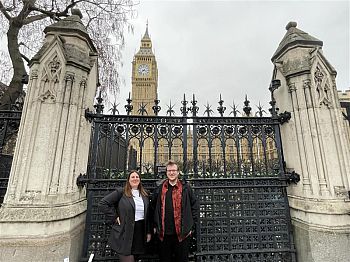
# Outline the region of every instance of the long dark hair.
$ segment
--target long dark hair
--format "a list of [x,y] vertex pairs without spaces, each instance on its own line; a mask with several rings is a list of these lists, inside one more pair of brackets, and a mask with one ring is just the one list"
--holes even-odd
[[141,195],[144,196],[148,196],[148,194],[146,190],[144,188],[141,181],[141,176],[139,172],[135,170],[131,170],[128,175],[127,180],[124,187],[124,194],[128,197],[132,197],[132,189],[129,180],[130,180],[130,176],[134,173],[135,173],[139,176],[140,182],[138,186],[138,189]]

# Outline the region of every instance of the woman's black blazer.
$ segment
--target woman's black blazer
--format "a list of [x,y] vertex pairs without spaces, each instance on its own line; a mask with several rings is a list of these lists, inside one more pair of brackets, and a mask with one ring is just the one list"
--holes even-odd
[[[130,255],[132,246],[134,229],[135,219],[135,203],[132,197],[124,196],[123,189],[119,188],[114,191],[106,196],[100,201],[99,206],[101,210],[105,213],[107,221],[112,225],[111,232],[108,241],[109,246],[118,253],[124,255]],[[143,203],[144,201],[145,233],[144,239],[146,242],[146,233],[150,233],[149,218],[149,198],[142,195]],[[115,221],[118,216],[120,220],[120,225]]]

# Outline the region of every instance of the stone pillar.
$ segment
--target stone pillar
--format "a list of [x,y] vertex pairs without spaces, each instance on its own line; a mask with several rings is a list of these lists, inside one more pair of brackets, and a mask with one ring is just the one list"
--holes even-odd
[[281,127],[282,142],[287,169],[292,170],[301,175],[301,181],[296,185],[292,185],[288,189],[295,243],[297,251],[298,261],[307,261],[324,262],[331,261],[344,262],[350,260],[350,210],[349,191],[350,169],[350,142],[347,138],[345,126],[338,99],[335,78],[337,73],[322,53],[323,42],[298,29],[295,22],[291,22],[286,26],[287,32],[272,58],[275,68],[273,78],[281,80],[281,87],[275,91],[275,98],[280,112],[289,111],[292,115],[292,119]]
[[97,52],[81,20],[81,13],[77,10],[73,15],[50,26],[45,29],[45,42],[43,46],[30,62],[30,79],[24,107],[7,191],[3,205],[0,210],[0,245],[1,261],[63,261],[65,257],[77,262],[82,248],[82,241],[86,209],[85,190],[78,188],[76,184],[76,178],[81,173],[86,173],[91,128],[91,124],[84,117],[85,109],[93,107],[93,100],[96,92],[97,74]]

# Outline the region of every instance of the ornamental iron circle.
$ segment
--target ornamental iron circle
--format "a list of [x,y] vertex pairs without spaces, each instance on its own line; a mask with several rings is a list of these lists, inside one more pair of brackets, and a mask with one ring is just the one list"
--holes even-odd
[[238,131],[240,131],[238,132],[242,135],[245,135],[247,132],[247,128],[245,126],[241,126]]
[[233,127],[230,126],[226,127],[225,131],[227,133],[225,134],[232,135],[234,131]]
[[271,135],[273,132],[273,128],[270,126],[266,126],[265,129],[265,133],[269,135]]
[[260,127],[258,126],[253,126],[252,129],[253,134],[257,135],[258,134],[260,133]]
[[207,128],[203,126],[201,126],[198,130],[199,134],[201,135],[205,135],[207,132]]
[[212,132],[214,135],[218,135],[220,132],[220,128],[216,126],[213,128],[212,127]]
[[145,130],[147,134],[151,134],[153,132],[153,128],[151,126],[147,126],[145,129]]
[[174,126],[172,130],[175,135],[177,135],[181,134],[182,130],[182,127],[178,126],[175,126],[175,128]]
[[110,128],[109,124],[104,124],[101,126],[102,132],[107,133],[109,132]]
[[167,134],[167,127],[165,126],[161,126],[159,130],[160,130],[160,134],[164,135]]
[[116,131],[121,134],[122,133],[123,133],[125,129],[124,128],[123,126],[117,126]]
[[131,132],[135,134],[137,134],[139,131],[139,127],[134,125],[134,126],[131,127]]

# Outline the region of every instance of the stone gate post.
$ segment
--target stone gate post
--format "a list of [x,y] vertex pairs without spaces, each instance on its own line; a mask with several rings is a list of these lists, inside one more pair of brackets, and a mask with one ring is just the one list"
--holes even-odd
[[292,116],[290,121],[281,127],[282,142],[287,169],[292,170],[301,175],[301,181],[296,185],[289,187],[289,199],[298,261],[302,262],[306,261],[325,262],[331,261],[344,262],[350,260],[350,210],[349,191],[350,169],[350,153],[349,146],[350,142],[347,137],[336,89],[336,71],[325,57],[322,51],[323,42],[298,29],[296,22],[291,22],[286,26],[287,32],[271,60],[275,66],[273,78],[281,80],[281,86],[275,92],[275,98],[280,112],[289,111]]
[[30,62],[30,79],[24,107],[7,191],[3,205],[0,210],[0,245],[1,261],[63,261],[66,257],[71,261],[77,261],[81,250],[86,208],[85,191],[77,187],[76,180],[80,173],[86,173],[91,128],[91,124],[84,118],[85,109],[93,107],[93,100],[96,92],[97,72],[97,52],[81,20],[81,14],[79,10],[75,10],[71,16],[47,27],[44,31],[46,35],[44,44],[40,50]]

